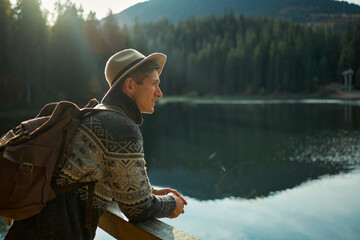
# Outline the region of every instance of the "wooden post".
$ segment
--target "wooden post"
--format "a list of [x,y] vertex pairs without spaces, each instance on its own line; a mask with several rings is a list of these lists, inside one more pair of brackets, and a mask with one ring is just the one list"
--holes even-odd
[[347,92],[348,90],[348,75],[346,75],[348,74],[344,75],[344,91]]
[[348,87],[348,91],[351,92],[352,88],[351,90],[352,82],[352,74],[347,75],[349,76],[348,82],[349,86]]
[[355,72],[351,69],[350,69],[343,71],[342,74],[344,77],[344,91],[347,92],[351,92],[352,88],[352,76],[354,73]]

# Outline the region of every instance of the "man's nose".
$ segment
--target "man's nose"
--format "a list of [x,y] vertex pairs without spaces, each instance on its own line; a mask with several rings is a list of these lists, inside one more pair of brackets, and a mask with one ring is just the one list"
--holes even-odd
[[158,98],[162,98],[163,96],[162,92],[160,88],[161,87],[157,87],[156,93],[156,97]]

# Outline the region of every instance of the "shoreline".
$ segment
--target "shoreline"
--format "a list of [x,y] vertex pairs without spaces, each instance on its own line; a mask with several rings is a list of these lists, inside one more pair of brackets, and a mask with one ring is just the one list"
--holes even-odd
[[[280,101],[289,102],[305,102],[313,100],[316,102],[337,101],[346,100],[353,101],[360,100],[360,90],[354,90],[350,92],[344,92],[339,90],[326,95],[316,93],[314,94],[281,94],[259,95],[249,95],[227,96],[223,96],[219,95],[215,96],[208,96],[186,95],[182,95],[166,96],[158,100],[158,103],[161,104],[171,102],[191,102],[195,103],[210,102],[234,102],[253,103],[260,102],[266,103],[266,101],[275,103]],[[27,107],[0,107],[0,119],[4,118],[22,116],[25,114],[31,115],[35,115],[42,109],[42,105],[37,106],[39,107],[34,106],[29,108]]]
[[227,96],[202,96],[186,95],[166,96],[158,100],[161,103],[171,102],[175,102],[212,101],[273,101],[300,101],[315,100],[319,101],[336,100],[360,100],[360,90],[354,90],[350,92],[337,91],[333,93],[325,95],[321,95],[317,93],[315,94],[302,95],[298,94],[282,94],[260,95],[249,95]]
[[330,97],[332,97],[336,99],[351,100],[356,100],[360,99],[360,91],[358,90],[354,90],[350,92],[347,92],[339,91],[334,94],[329,96]]

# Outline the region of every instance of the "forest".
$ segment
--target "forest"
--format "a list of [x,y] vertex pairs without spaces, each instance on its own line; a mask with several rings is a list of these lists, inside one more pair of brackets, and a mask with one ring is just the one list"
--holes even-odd
[[326,24],[320,25],[301,24],[282,19],[261,17],[247,17],[229,12],[220,16],[210,14],[206,17],[185,19],[176,24],[172,24],[165,18],[155,22],[145,23],[136,22],[133,26],[119,26],[112,12],[103,20],[99,20],[93,12],[85,16],[82,9],[69,1],[57,4],[55,22],[50,24],[48,13],[41,12],[39,0],[18,0],[16,6],[12,7],[8,0],[0,0],[0,108],[42,105],[51,101],[68,100],[83,104],[93,97],[100,99],[108,88],[104,75],[104,67],[107,59],[116,52],[126,48],[135,48],[146,55],[155,52],[163,52],[169,57],[161,77],[161,87],[165,96],[183,95],[204,97],[219,96],[250,96],[292,94],[301,95],[315,93],[321,88],[332,83],[342,83],[342,71],[350,68],[354,70],[354,86],[360,89],[360,26],[339,29]]

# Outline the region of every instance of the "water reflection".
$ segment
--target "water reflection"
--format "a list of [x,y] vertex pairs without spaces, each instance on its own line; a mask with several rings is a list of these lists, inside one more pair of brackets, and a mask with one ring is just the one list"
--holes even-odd
[[213,200],[201,201],[188,197],[188,204],[185,209],[185,214],[174,220],[164,218],[164,221],[176,227],[191,233],[203,239],[212,240],[243,239],[275,239],[279,240],[298,239],[304,240],[308,239],[315,240],[352,240],[359,239],[360,233],[360,226],[359,222],[360,216],[360,171],[356,170],[350,173],[333,176],[326,175],[316,180],[302,184],[296,188],[286,190],[265,198],[258,198],[250,200],[235,198],[227,198],[220,200]]
[[[358,129],[359,121],[344,121],[344,105],[336,104],[273,104],[236,105],[206,104],[168,103],[158,108],[156,113],[145,119],[145,123],[142,127],[145,140],[145,150],[150,178],[153,184],[160,185],[171,185],[187,195],[200,200],[219,199],[227,197],[237,197],[250,199],[267,196],[279,191],[293,188],[309,180],[318,178],[324,175],[346,172],[356,167],[359,163],[360,148],[358,144],[360,136]],[[356,106],[350,106],[352,120],[358,116],[360,109]]]
[[345,104],[344,107],[344,121],[349,124],[352,124],[353,117],[352,116],[352,105],[348,104]]

